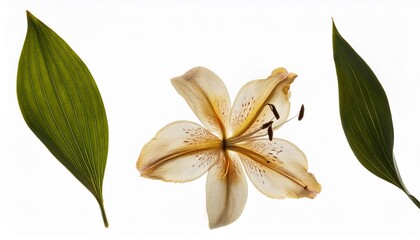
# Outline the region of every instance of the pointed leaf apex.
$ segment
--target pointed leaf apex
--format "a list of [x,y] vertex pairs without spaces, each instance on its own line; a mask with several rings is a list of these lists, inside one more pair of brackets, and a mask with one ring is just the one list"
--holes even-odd
[[34,22],[38,20],[32,13],[27,10],[26,11],[26,12],[28,23],[31,22],[33,23]]
[[333,35],[335,32],[338,32],[336,27],[335,24],[334,20],[335,19],[331,18],[332,22],[333,31]]

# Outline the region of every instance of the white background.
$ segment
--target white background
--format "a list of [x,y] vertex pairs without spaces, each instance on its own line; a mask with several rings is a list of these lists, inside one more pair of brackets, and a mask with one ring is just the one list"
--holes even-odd
[[[10,1],[0,1],[0,239],[257,239],[334,239],[420,239],[420,210],[397,188],[374,176],[362,167],[352,153],[343,134],[339,118],[337,83],[332,53],[331,30],[333,17],[340,32],[370,65],[382,83],[390,101],[395,131],[395,153],[402,177],[413,195],[420,197],[420,163],[419,148],[420,94],[419,1],[263,1]],[[189,183],[176,184],[140,178],[135,165],[142,146],[150,140],[161,127],[175,120],[198,120],[181,97],[174,90],[169,80],[198,65],[208,67],[223,79],[233,99],[240,87],[250,80],[267,77],[274,68],[282,66],[299,75],[292,87],[292,112],[297,113],[301,104],[305,103],[306,111],[303,122],[293,121],[275,132],[275,136],[291,140],[307,154],[310,172],[315,174],[323,189],[316,199],[274,200],[263,195],[248,181],[249,197],[242,216],[232,225],[209,231],[205,206],[205,177]],[[27,28],[25,9],[30,11],[60,35],[82,58],[94,76],[103,97],[108,116],[110,132],[109,154],[104,184],[104,196],[110,227],[105,230],[95,199],[48,151],[25,124],[18,107],[15,90],[17,67]]]

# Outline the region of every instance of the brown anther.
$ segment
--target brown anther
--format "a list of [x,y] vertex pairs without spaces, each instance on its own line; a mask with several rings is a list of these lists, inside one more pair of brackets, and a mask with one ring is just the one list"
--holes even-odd
[[299,112],[298,119],[299,121],[303,119],[302,118],[304,117],[304,109],[305,111],[304,106],[302,103],[302,105]]
[[271,126],[272,126],[273,122],[274,121],[270,121],[268,122],[264,124],[263,124],[261,129],[265,129]]
[[277,120],[281,117],[280,116],[278,112],[273,104],[268,103],[267,105],[269,106],[274,115]]
[[268,128],[268,136],[270,141],[272,141],[273,137],[273,132],[271,124]]

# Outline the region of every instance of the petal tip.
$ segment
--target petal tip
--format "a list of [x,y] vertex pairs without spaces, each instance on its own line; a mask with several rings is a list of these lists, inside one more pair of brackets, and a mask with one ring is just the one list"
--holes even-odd
[[[305,193],[305,197],[307,197],[313,199],[320,193],[322,188],[320,184],[316,182],[317,183],[312,186],[307,186],[304,188],[306,195]],[[311,175],[313,176],[312,173]]]
[[284,67],[280,67],[275,69],[274,69],[271,74],[273,77],[273,75],[277,75],[288,74],[288,72]]
[[214,229],[221,227],[222,226],[216,225],[218,224],[210,223],[209,221],[209,229],[213,230]]
[[213,221],[209,219],[209,227],[211,230],[223,227],[228,225],[236,221],[238,219],[236,218],[234,219],[227,220],[225,219],[219,219],[219,221]]
[[293,73],[289,73],[288,77],[294,79],[298,76],[297,74]]
[[285,83],[285,84],[282,90],[283,90],[284,94],[286,94],[286,96],[289,92],[290,86],[293,82],[297,76],[297,75],[293,73],[289,73],[287,77],[284,79]]
[[291,78],[293,79],[297,77],[297,74],[289,72],[283,67],[279,67],[279,68],[274,69],[271,74],[271,77],[276,76],[276,77],[280,76],[282,78],[288,76],[286,77]]
[[210,72],[210,70],[204,67],[199,66],[195,66],[197,67],[194,67],[189,70],[182,75],[171,79],[172,83],[174,83],[174,81],[177,81],[181,80],[181,79],[186,81],[190,81],[198,76],[204,72]]
[[309,199],[313,199],[321,192],[319,191],[312,190],[308,189],[305,189],[306,193],[306,197],[311,198]]

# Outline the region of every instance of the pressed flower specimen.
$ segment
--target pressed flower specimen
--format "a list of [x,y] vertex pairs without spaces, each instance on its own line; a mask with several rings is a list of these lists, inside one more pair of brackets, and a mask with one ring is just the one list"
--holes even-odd
[[[304,153],[292,143],[282,139],[273,138],[273,130],[280,127],[287,121],[290,108],[289,89],[296,76],[282,68],[275,69],[267,79],[252,81],[243,86],[232,105],[225,85],[215,73],[203,67],[196,67],[179,77],[172,79],[172,83],[180,95],[183,96],[204,126],[188,121],[179,121],[171,123],[160,130],[155,137],[143,147],[136,166],[143,177],[173,182],[185,182],[193,180],[208,172],[206,183],[206,202],[210,228],[216,228],[232,223],[241,215],[247,199],[247,183],[243,169],[257,189],[267,196],[274,198],[296,198],[305,197],[314,198],[322,189],[313,175],[307,171],[307,162]],[[302,111],[298,118],[302,117]]]

